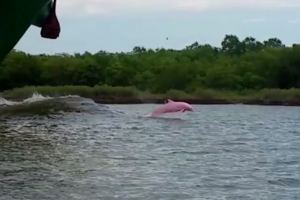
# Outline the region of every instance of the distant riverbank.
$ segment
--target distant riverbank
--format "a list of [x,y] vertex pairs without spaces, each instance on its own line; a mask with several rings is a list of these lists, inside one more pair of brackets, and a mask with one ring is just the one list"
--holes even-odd
[[193,104],[238,104],[261,105],[277,105],[300,106],[300,89],[291,89],[287,90],[273,89],[253,90],[233,91],[219,91],[208,89],[199,89],[189,94],[182,91],[171,90],[164,94],[153,94],[149,92],[143,92],[138,90],[133,87],[121,87],[99,86],[92,87],[84,86],[60,86],[56,87],[44,86],[38,86],[36,87],[30,87],[18,88],[0,93],[0,96],[8,100],[22,100],[30,97],[34,93],[38,93],[42,95],[55,97],[69,95],[79,95],[79,96],[93,99],[96,103],[111,104],[130,104],[153,103],[163,103],[165,99],[172,99],[176,101],[184,101]]

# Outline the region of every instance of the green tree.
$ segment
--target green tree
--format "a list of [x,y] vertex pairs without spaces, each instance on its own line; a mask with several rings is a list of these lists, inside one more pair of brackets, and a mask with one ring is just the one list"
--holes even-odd
[[160,48],[150,49],[140,46],[133,47],[132,51],[128,52],[115,53],[100,51],[94,54],[89,52],[69,54],[65,53],[58,53],[54,55],[30,55],[23,52],[12,50],[0,67],[0,90],[4,90],[31,85],[47,85],[51,86],[66,85],[82,85],[93,86],[98,84],[116,86],[134,86],[139,89],[160,93],[166,92],[172,89],[190,92],[202,88],[233,90],[276,88],[284,89],[300,87],[300,45],[295,44],[291,47],[285,46],[280,39],[273,37],[261,42],[250,36],[241,39],[234,35],[225,35],[219,47],[195,42],[180,50]]

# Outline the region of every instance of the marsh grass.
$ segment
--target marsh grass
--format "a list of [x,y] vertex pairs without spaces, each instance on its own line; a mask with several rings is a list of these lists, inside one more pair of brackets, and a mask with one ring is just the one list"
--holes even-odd
[[5,91],[0,95],[5,98],[16,99],[22,99],[30,97],[34,93],[38,93],[44,96],[49,96],[54,97],[70,95],[78,95],[82,97],[93,98],[115,99],[122,98],[138,98],[138,90],[133,87],[112,87],[104,85],[102,86],[95,86],[93,87],[85,86],[37,86],[35,87],[31,86],[20,88],[16,88],[12,90]]
[[268,101],[300,101],[300,89],[297,89],[293,88],[288,90],[272,89],[264,89],[255,94],[254,93],[254,98],[256,99]]
[[17,88],[0,93],[0,96],[9,99],[24,99],[30,97],[34,93],[39,93],[42,95],[55,97],[69,95],[77,95],[88,98],[117,100],[122,99],[164,99],[168,98],[178,100],[183,99],[206,100],[220,100],[237,102],[250,101],[266,101],[289,102],[295,102],[300,101],[300,89],[293,88],[288,90],[274,89],[252,90],[229,91],[225,90],[215,90],[198,88],[191,94],[185,93],[187,92],[172,89],[163,94],[155,94],[145,91],[140,91],[133,87],[113,87],[105,85],[98,85],[93,87],[85,86],[30,86],[21,88]]

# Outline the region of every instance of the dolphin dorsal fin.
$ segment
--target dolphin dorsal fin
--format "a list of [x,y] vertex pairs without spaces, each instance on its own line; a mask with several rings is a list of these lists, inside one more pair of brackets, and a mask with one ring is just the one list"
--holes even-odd
[[169,99],[167,99],[167,103],[175,102],[173,100]]

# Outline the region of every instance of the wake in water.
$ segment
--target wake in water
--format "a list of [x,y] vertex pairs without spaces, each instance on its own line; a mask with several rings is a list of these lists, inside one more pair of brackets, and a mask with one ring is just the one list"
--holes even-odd
[[[44,96],[38,93],[34,93],[32,96],[24,100],[19,102],[17,101],[13,101],[7,100],[1,97],[0,100],[0,106],[12,106],[26,104],[38,102],[54,99],[55,99],[54,97],[46,96]],[[68,96],[65,96],[57,97],[61,99],[65,98],[80,97],[76,95],[66,95]]]
[[69,95],[57,97],[44,96],[38,93],[34,93],[32,96],[22,101],[13,101],[7,100],[3,98],[0,98],[0,115],[15,114],[25,113],[28,114],[47,114],[50,112],[55,114],[63,112],[74,112],[79,113],[83,112],[86,113],[103,114],[107,114],[109,113],[114,114],[118,113],[119,114],[125,114],[120,111],[109,109],[111,107],[100,104],[95,103],[92,99],[84,98],[77,95]]
[[116,109],[112,109],[110,106],[96,103],[91,99],[81,97],[77,95],[69,95],[57,97],[44,96],[38,93],[34,93],[32,96],[22,101],[13,101],[5,99],[0,97],[0,116],[5,116],[10,115],[15,116],[19,114],[36,115],[45,115],[49,116],[49,114],[54,115],[68,113],[85,113],[99,115],[107,117],[113,117],[122,116],[142,118],[168,119],[183,120],[186,114],[181,112],[175,113],[167,113],[163,114],[153,117],[150,113],[146,115],[133,115],[121,110]]

